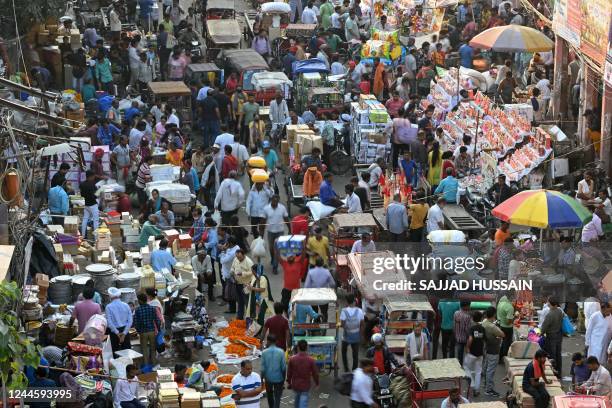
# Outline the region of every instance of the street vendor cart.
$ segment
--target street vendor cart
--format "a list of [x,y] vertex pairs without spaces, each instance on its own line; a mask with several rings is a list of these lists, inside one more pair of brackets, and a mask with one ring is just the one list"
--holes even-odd
[[[289,319],[293,345],[295,346],[299,340],[306,340],[308,344],[308,352],[310,356],[314,358],[319,369],[328,369],[330,374],[333,370],[334,378],[338,377],[338,365],[337,346],[339,339],[339,308],[337,304],[337,297],[335,291],[329,288],[301,288],[292,291],[290,302],[290,314]],[[296,323],[296,315],[297,305],[307,305],[314,306],[327,305],[331,303],[336,305],[335,321],[331,322],[309,323]],[[334,330],[334,335],[312,336],[308,334],[308,330]],[[306,329],[306,335],[302,336],[295,336],[296,329]]]
[[429,400],[439,400],[448,397],[450,388],[457,388],[461,390],[462,384],[466,378],[466,374],[456,358],[448,358],[450,359],[428,360],[415,361],[408,372],[412,405],[413,408],[418,408],[424,405],[424,401]]
[[176,110],[181,121],[182,129],[186,125],[190,125],[192,120],[191,97],[191,92],[184,82],[180,81],[168,81],[164,82],[151,82],[148,84],[148,88],[155,102],[160,101],[167,103],[171,103]]
[[187,67],[185,77],[185,82],[190,83],[193,81],[201,81],[208,80],[211,85],[220,85],[224,84],[224,72],[216,64],[212,63],[197,63],[195,64],[189,64]]
[[293,85],[292,81],[282,72],[274,72],[262,71],[253,74],[252,81],[253,86],[256,93],[255,97],[257,101],[263,101],[263,103],[268,103],[275,98],[277,92],[280,92],[285,100],[291,100],[291,89]]
[[405,340],[406,336],[415,326],[426,327],[428,315],[434,315],[435,313],[426,295],[422,294],[410,294],[406,295],[395,295],[386,297],[383,301],[383,309],[381,314],[383,331],[385,335],[385,341],[389,349],[395,353],[403,353],[406,347]]
[[207,21],[206,29],[204,38],[206,47],[207,58],[209,62],[215,61],[221,50],[228,49],[239,49],[242,37],[239,22],[236,20],[222,19],[212,20]]
[[370,232],[373,240],[376,240],[378,229],[376,221],[371,213],[353,213],[349,214],[345,213],[334,215],[330,227],[330,241],[336,252],[349,252],[356,240],[360,240],[360,235],[364,232]]

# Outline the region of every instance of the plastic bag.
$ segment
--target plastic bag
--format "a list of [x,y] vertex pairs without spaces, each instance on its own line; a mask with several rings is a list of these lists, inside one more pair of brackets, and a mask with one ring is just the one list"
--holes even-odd
[[94,314],[87,322],[83,331],[83,335],[85,339],[85,343],[89,345],[101,345],[107,326],[107,321],[104,315],[98,314]]
[[157,333],[156,338],[156,349],[158,353],[162,353],[164,352],[166,347],[165,344],[164,333],[166,333],[162,330],[161,330]]
[[310,201],[305,205],[309,208],[314,220],[317,221],[322,218],[326,217],[333,213],[337,209],[331,206],[327,206],[318,201]]
[[562,322],[562,333],[569,336],[573,335],[576,331],[570,320],[568,316],[564,314]]
[[102,349],[102,356],[104,368],[105,372],[110,372],[110,362],[113,358],[113,354],[112,347],[110,340],[110,336],[109,336],[104,344],[104,345]]
[[252,241],[250,246],[251,250],[251,253],[253,257],[265,257],[267,253],[266,245],[265,244],[265,240],[261,237],[257,237]]

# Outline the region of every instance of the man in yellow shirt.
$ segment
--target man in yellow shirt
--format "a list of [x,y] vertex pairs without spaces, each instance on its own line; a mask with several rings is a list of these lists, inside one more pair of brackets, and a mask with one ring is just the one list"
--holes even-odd
[[427,215],[429,208],[428,203],[427,205],[423,199],[423,193],[419,192],[414,203],[409,205],[410,225],[409,227],[410,239],[411,242],[421,242],[423,238],[423,232],[425,223],[425,219]]
[[324,265],[328,265],[329,255],[329,242],[328,238],[322,235],[322,229],[319,225],[314,229],[315,235],[308,238],[306,247],[307,253],[309,256],[309,263],[314,266],[316,261],[317,256],[323,258]]

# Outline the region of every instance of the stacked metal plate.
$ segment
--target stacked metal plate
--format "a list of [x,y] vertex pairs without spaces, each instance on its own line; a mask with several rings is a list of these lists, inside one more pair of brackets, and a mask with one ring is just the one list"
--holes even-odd
[[51,302],[55,304],[72,304],[72,289],[71,285],[72,281],[72,276],[64,275],[63,275],[52,278],[50,281],[48,292],[48,297]]
[[121,293],[121,299],[124,303],[128,303],[132,302],[135,306],[137,303],[137,297],[136,290],[132,288],[119,288],[119,289]]
[[82,293],[88,282],[92,281],[92,277],[90,275],[82,274],[72,276],[72,293],[73,301],[77,301],[78,296]]
[[111,265],[105,264],[92,264],[86,267],[86,272],[91,275],[94,282],[94,289],[102,295],[105,300],[109,300],[108,293],[108,289],[115,285],[115,281],[116,277],[115,272]]
[[140,289],[141,274],[137,273],[124,273],[117,276],[116,281],[116,288],[131,288],[137,291]]

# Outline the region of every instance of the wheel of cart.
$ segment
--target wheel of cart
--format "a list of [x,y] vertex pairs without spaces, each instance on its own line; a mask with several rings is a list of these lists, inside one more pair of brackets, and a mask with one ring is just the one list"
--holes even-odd
[[393,295],[385,297],[383,301],[383,307],[381,313],[381,324],[385,338],[385,341],[390,351],[396,353],[403,354],[406,345],[405,343],[406,335],[417,326],[426,327],[428,317],[435,316],[435,312],[426,295],[422,294],[410,294],[406,295]]
[[[450,358],[448,359],[415,361],[407,371],[410,388],[411,399],[413,408],[419,408],[424,405],[424,401],[445,399],[449,394],[450,388],[458,388],[461,392],[462,388],[469,389],[469,381],[463,369],[456,358]],[[464,388],[463,383],[467,383]]]
[[[290,307],[289,320],[292,338],[292,343],[294,347],[299,340],[305,340],[308,344],[308,354],[315,359],[315,361],[321,372],[326,369],[329,373],[333,372],[334,378],[338,378],[338,358],[337,345],[339,341],[339,310],[336,293],[333,289],[327,288],[301,288],[292,291],[290,302]],[[335,304],[335,321],[331,322],[311,323],[296,323],[296,313],[297,305],[308,305],[313,306],[328,305]],[[315,336],[309,335],[309,330],[334,330],[334,335]],[[295,336],[296,329],[304,329],[307,334],[300,336]]]

